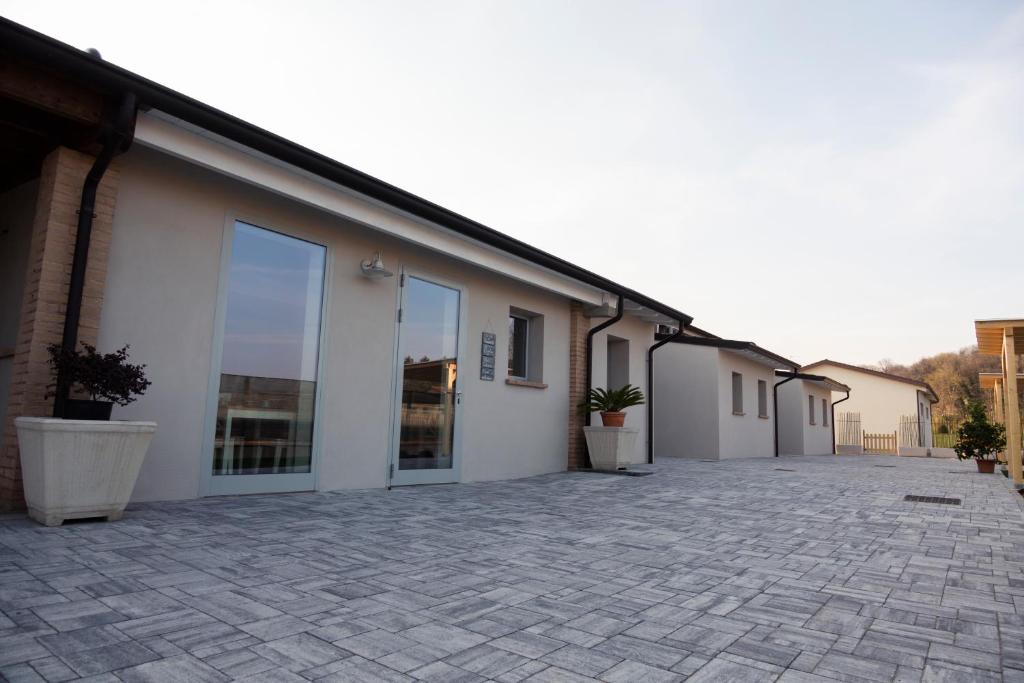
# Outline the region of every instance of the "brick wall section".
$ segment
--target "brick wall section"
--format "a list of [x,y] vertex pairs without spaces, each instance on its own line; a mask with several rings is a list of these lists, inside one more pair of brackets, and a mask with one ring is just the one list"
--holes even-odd
[[[14,420],[15,416],[51,416],[53,402],[44,396],[52,379],[46,347],[61,340],[76,232],[82,184],[94,160],[92,156],[61,147],[53,151],[45,160],[42,167],[15,353],[7,415],[0,444],[0,511],[24,508],[19,455]],[[78,339],[91,344],[96,344],[100,320],[119,175],[119,168],[116,161],[106,173],[97,193],[96,217],[94,218]]]
[[579,413],[577,407],[579,403],[583,402],[586,389],[586,338],[590,328],[589,319],[584,316],[583,304],[574,300],[570,304],[570,325],[569,348],[570,355],[569,400],[569,430],[567,467],[571,470],[586,466],[585,441],[583,430],[584,416]]

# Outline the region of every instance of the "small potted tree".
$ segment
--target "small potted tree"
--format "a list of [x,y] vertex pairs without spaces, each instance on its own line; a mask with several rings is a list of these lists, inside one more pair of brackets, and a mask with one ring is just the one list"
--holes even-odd
[[624,410],[629,407],[643,405],[645,401],[642,391],[638,388],[628,384],[619,389],[607,389],[595,388],[590,391],[585,402],[579,404],[579,411],[584,414],[600,412],[603,426],[589,426],[584,428],[585,436],[592,467],[596,470],[623,470],[632,460],[638,430],[623,427],[626,415]]
[[607,390],[600,388],[591,389],[586,401],[579,406],[580,412],[585,413],[599,412],[601,416],[603,425],[607,427],[623,427],[626,415],[624,411],[626,408],[644,404],[644,395],[640,389],[628,384],[619,389],[611,389]]
[[958,429],[954,450],[959,460],[974,459],[979,472],[986,473],[994,472],[997,453],[1006,447],[1005,428],[988,420],[984,405],[979,402],[969,401],[966,405],[967,418]]
[[20,417],[16,418],[24,490],[29,516],[48,526],[57,526],[67,519],[99,517],[115,520],[120,518],[131,494],[156,427],[155,422],[109,420],[113,404],[128,405],[151,385],[145,374],[145,366],[128,363],[128,346],[107,354],[99,354],[93,346],[82,344],[82,351],[66,351],[57,346],[49,347],[51,367],[72,388],[89,399],[68,399],[65,404],[67,418]]

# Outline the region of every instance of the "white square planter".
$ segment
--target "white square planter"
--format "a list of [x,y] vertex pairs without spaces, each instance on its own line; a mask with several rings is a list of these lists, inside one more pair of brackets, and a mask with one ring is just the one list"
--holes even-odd
[[69,420],[50,418],[18,417],[15,421],[17,428],[24,490],[29,516],[48,526],[58,526],[66,519],[105,517],[109,520],[119,519],[130,497],[151,439],[156,429],[156,422]]
[[638,434],[638,429],[620,427],[586,426],[584,431],[592,467],[597,470],[612,470],[623,469],[632,462],[634,456],[635,444]]

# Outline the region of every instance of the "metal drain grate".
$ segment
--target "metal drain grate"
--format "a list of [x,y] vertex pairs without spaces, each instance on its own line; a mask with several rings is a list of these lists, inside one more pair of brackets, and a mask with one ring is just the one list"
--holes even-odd
[[774,468],[775,471],[791,472],[795,472],[797,470],[792,469],[780,468]]
[[898,467],[895,465],[883,465],[877,464],[873,466],[875,467],[892,468]]
[[932,496],[910,495],[905,495],[903,500],[906,502],[915,502],[948,505],[961,505],[961,499],[957,498],[949,498]]

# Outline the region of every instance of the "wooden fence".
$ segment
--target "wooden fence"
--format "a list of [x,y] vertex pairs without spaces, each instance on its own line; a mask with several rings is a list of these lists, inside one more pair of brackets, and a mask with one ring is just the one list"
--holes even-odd
[[835,414],[835,433],[837,446],[861,446],[863,434],[861,423],[860,413],[852,412],[844,412]]
[[871,434],[864,432],[862,435],[864,453],[885,454],[897,455],[898,433],[895,431],[890,434]]

